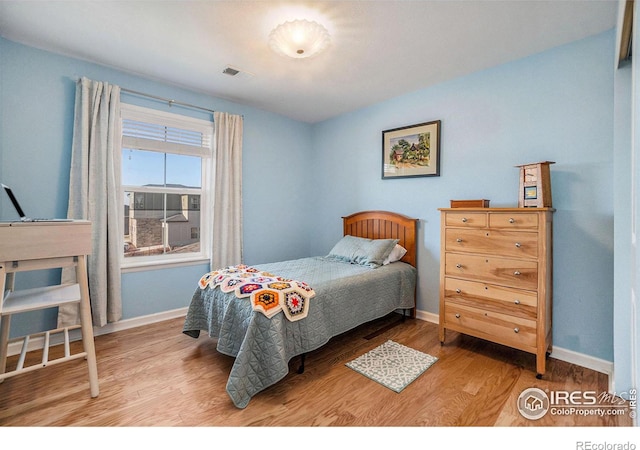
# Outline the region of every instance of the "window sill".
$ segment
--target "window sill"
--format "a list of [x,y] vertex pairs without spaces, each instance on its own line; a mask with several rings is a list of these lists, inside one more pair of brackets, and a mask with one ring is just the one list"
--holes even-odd
[[171,261],[165,261],[129,262],[121,264],[121,273],[129,273],[147,271],[189,266],[204,264],[208,264],[210,262],[208,258],[197,257],[193,258],[178,259]]

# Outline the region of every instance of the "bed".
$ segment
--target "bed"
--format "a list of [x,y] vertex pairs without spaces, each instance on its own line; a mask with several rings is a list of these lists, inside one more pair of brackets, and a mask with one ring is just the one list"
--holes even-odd
[[[212,271],[201,278],[190,303],[182,332],[197,339],[202,331],[217,340],[216,347],[219,352],[235,358],[226,386],[226,391],[237,408],[245,408],[253,396],[284,378],[289,373],[289,361],[296,356],[302,356],[326,344],[333,337],[398,310],[415,315],[416,265],[416,239],[417,219],[386,211],[364,211],[343,217],[343,236],[327,255],[251,266],[239,265]],[[280,286],[287,293],[279,303],[271,301]]]

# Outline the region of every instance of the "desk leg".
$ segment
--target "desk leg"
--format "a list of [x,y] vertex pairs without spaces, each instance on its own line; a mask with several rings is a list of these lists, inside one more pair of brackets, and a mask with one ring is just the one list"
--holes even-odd
[[[6,372],[6,363],[8,352],[8,342],[10,323],[10,315],[6,316],[2,315],[2,306],[1,302],[4,302],[5,289],[12,287],[12,280],[8,283],[10,286],[5,285],[7,276],[4,264],[0,262],[0,375]],[[1,384],[4,380],[3,378],[0,382]]]
[[[2,315],[0,322],[0,374],[4,374],[6,370],[6,364],[8,353],[8,342],[10,326],[11,315]],[[0,379],[1,384],[5,379]]]
[[76,268],[76,275],[81,291],[81,296],[80,309],[82,337],[84,350],[87,354],[87,359],[89,374],[91,397],[97,397],[99,394],[99,388],[96,356],[92,324],[91,309],[89,297],[87,269],[85,256],[79,256]]

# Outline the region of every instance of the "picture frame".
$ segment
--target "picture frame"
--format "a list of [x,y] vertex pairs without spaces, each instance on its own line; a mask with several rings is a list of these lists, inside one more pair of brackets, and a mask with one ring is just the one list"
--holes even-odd
[[441,120],[436,120],[382,131],[382,179],[418,177],[440,176],[440,140]]

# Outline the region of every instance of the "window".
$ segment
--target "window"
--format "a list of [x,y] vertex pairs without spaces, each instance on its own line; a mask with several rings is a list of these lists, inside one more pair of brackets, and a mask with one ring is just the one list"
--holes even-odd
[[121,116],[122,188],[124,232],[123,267],[179,262],[185,260],[209,258],[208,234],[201,230],[211,230],[209,212],[200,208],[209,196],[209,183],[207,167],[210,163],[213,129],[211,122],[130,105],[123,104]]

